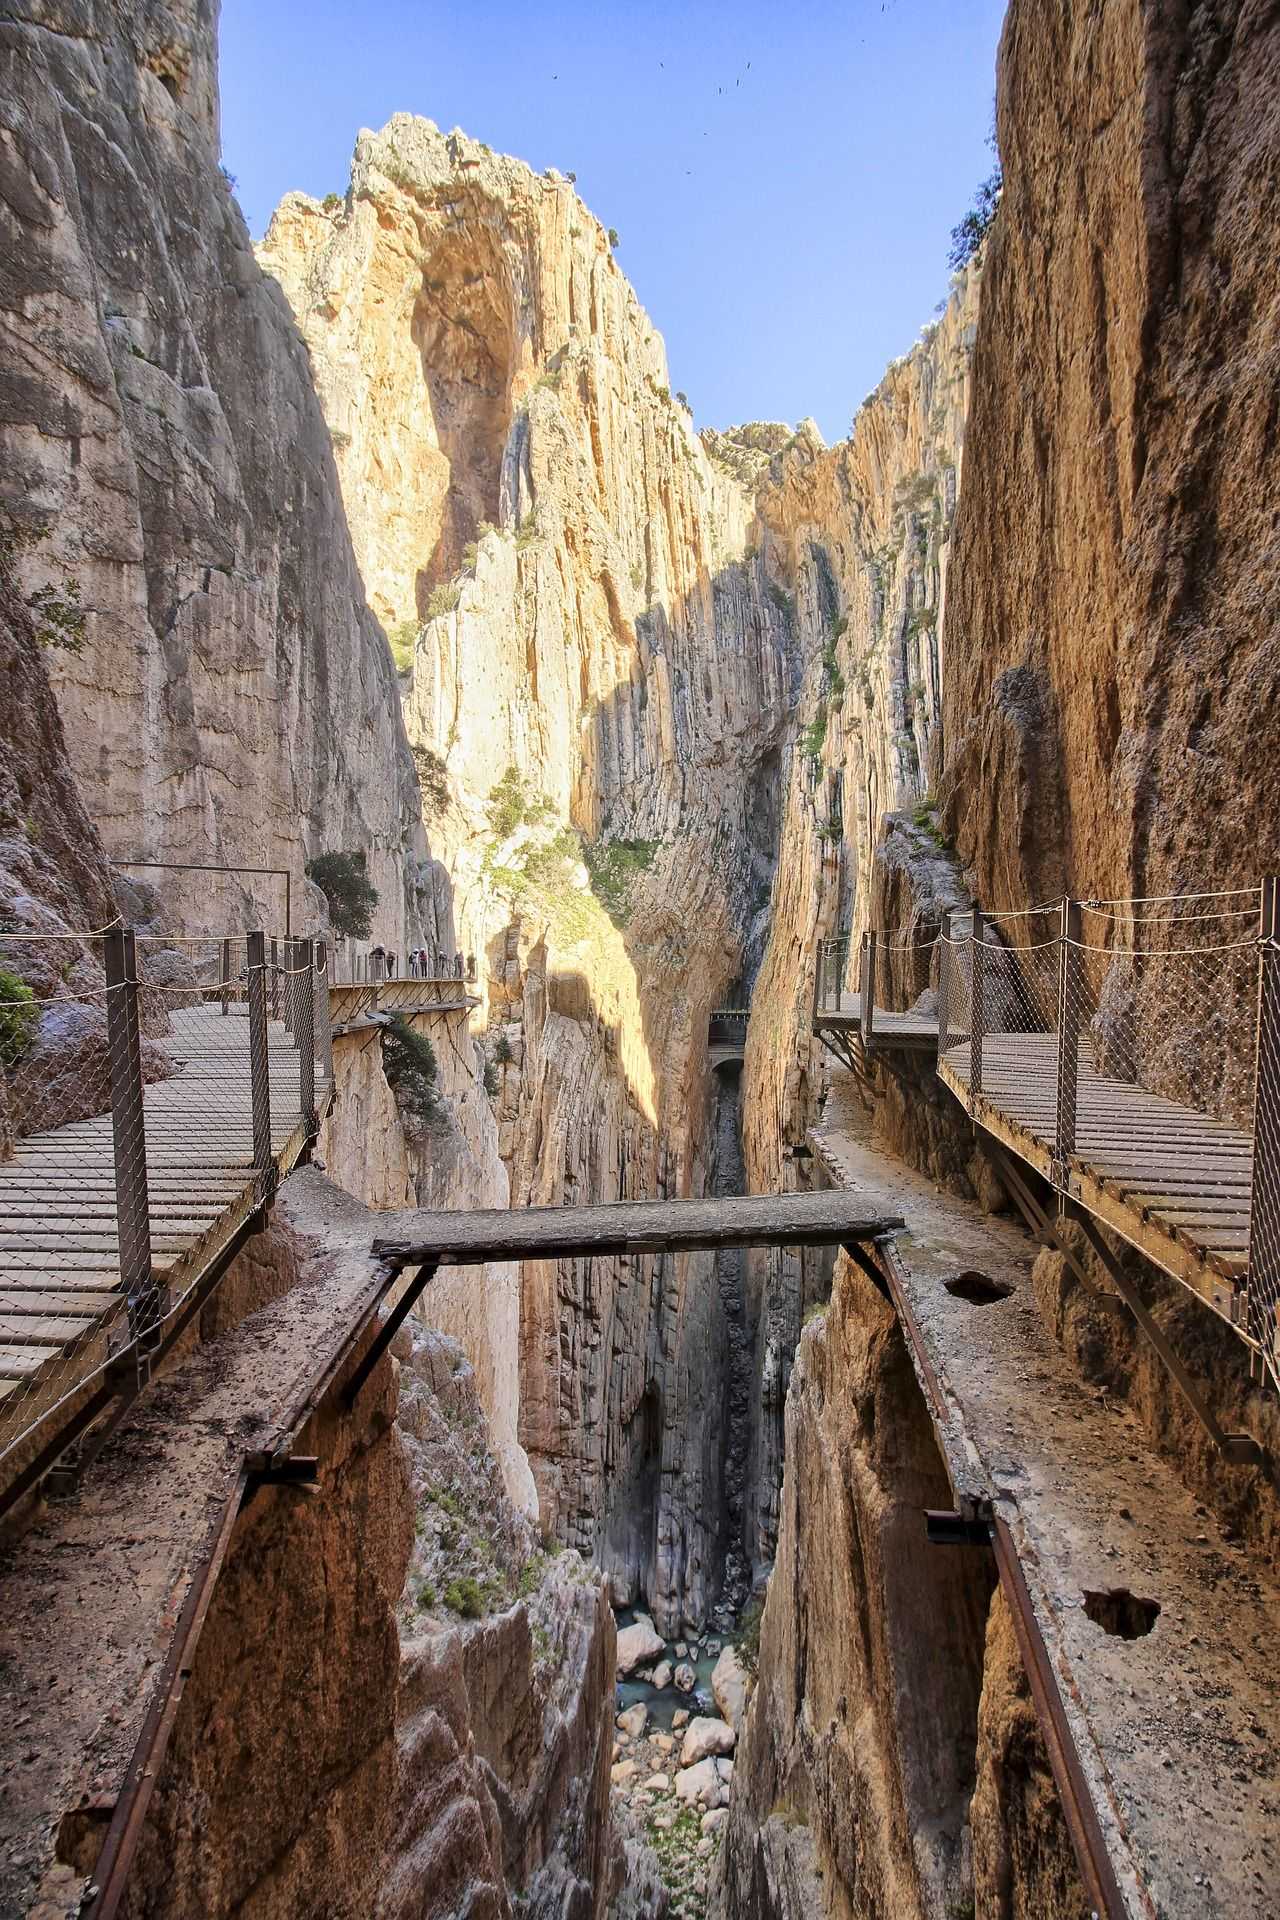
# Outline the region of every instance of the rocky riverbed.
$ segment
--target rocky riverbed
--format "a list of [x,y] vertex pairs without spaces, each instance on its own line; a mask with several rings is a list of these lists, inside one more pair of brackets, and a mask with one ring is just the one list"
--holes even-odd
[[[666,1913],[695,1920],[706,1914],[710,1873],[725,1822],[738,1733],[754,1682],[733,1644],[715,1634],[668,1642],[657,1632],[649,1615],[637,1613],[619,1619],[617,1660],[618,1696],[611,1774],[615,1819],[622,1834],[652,1851],[667,1899]],[[614,1915],[627,1910],[620,1902]]]

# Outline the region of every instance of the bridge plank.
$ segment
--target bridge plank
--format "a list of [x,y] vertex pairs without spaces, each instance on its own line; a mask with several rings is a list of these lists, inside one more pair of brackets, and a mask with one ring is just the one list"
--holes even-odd
[[870,1216],[853,1195],[833,1190],[764,1196],[613,1203],[582,1208],[495,1209],[453,1213],[412,1211],[386,1215],[386,1232],[374,1242],[375,1256],[402,1265],[435,1262],[442,1265],[478,1264],[493,1260],[548,1258],[690,1250],[728,1246],[829,1244],[872,1239],[903,1227],[902,1217]]

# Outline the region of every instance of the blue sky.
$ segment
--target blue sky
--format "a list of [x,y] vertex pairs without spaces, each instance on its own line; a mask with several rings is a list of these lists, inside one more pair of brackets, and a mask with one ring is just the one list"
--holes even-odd
[[409,0],[222,0],[223,155],[255,237],[286,190],[344,191],[356,130],[380,127],[395,110],[414,111],[542,167],[576,172],[579,194],[620,240],[618,258],[667,343],[673,388],[686,390],[700,426],[814,415],[828,440],[839,438],[890,358],[906,350],[946,290],[949,233],[992,163],[986,148],[1003,0],[809,0],[673,5],[414,3]]

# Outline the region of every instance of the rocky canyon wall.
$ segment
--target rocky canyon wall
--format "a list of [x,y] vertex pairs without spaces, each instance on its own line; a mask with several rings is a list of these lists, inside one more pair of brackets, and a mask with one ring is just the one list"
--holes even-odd
[[[848,983],[855,986],[857,937],[868,924],[926,928],[963,895],[932,811],[931,770],[940,762],[944,641],[953,526],[964,454],[970,361],[978,309],[979,272],[975,265],[959,276],[942,315],[887,375],[857,413],[850,438],[827,450],[808,424],[773,454],[758,478],[757,503],[771,566],[794,598],[803,672],[780,782],[780,834],[764,955],[752,1001],[743,1091],[745,1162],[751,1191],[791,1190],[809,1183],[807,1129],[817,1115],[825,1060],[810,1031],[819,941],[849,933]],[[773,1558],[783,1448],[783,1405],[803,1314],[829,1285],[830,1258],[784,1250],[749,1258],[757,1379],[749,1549],[757,1566]],[[891,987],[909,1000],[929,981],[911,974],[915,954],[895,955]],[[886,890],[888,873],[901,874],[901,884]]]
[[[447,916],[447,889],[428,861],[391,663],[352,557],[327,431],[314,394],[305,348],[277,289],[258,267],[218,151],[215,6],[21,0],[0,21],[0,101],[6,187],[0,204],[3,502],[22,526],[47,536],[21,560],[27,585],[77,579],[87,614],[84,651],[56,655],[51,668],[77,777],[111,855],[292,868],[325,848],[363,847],[380,894],[378,931],[391,945]],[[190,931],[241,925],[246,911],[281,925],[279,882],[214,882],[169,883],[165,895]]]
[[[531,1523],[502,1495],[474,1373],[454,1342],[411,1324],[369,1382],[353,1415],[335,1398],[314,1415],[306,1437],[320,1464],[315,1489],[259,1490],[237,1521],[149,1808],[122,1910],[131,1915],[376,1915],[386,1920],[441,1920],[458,1912],[599,1920],[626,1862],[608,1817],[615,1633],[603,1582],[573,1555],[543,1552]],[[376,1220],[313,1174],[288,1183],[252,1256],[258,1279],[275,1270],[283,1285],[318,1283],[349,1240],[366,1248]]]
[[[368,593],[403,649],[403,696],[433,841],[452,873],[459,945],[475,954],[512,1205],[700,1194],[709,1180],[707,1019],[759,957],[777,829],[776,752],[794,699],[795,611],[755,521],[754,482],[787,432],[776,427],[705,445],[669,388],[662,343],[618,268],[605,232],[560,174],[545,175],[407,115],[359,138],[347,196],[325,204],[290,195],[274,218],[260,257],[284,286],[312,354]],[[520,1346],[521,1430],[549,1527],[611,1570],[620,1599],[644,1592],[666,1628],[702,1618],[716,1596],[725,1498],[721,1438],[729,1342],[723,1300],[708,1258],[528,1264],[523,1272]]]
[[1280,456],[1275,429],[1280,292],[1270,265],[1280,164],[1280,36],[1266,4],[1146,9],[1133,0],[1103,8],[1011,0],[999,58],[998,127],[1006,189],[987,252],[947,642],[944,820],[986,903],[1017,906],[1061,895],[1125,896],[1250,885],[1277,867],[1280,822],[1265,798],[1278,718],[1273,606],[1280,561],[1273,506]]

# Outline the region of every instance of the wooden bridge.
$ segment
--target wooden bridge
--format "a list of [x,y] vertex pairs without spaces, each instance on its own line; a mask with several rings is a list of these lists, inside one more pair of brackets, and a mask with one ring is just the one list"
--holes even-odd
[[[974,1121],[1038,1235],[1055,1238],[1055,1222],[1017,1167],[1028,1168],[1057,1195],[1056,1213],[1073,1212],[1115,1279],[1117,1266],[1096,1227],[1111,1229],[1224,1318],[1280,1384],[1276,1313],[1280,1300],[1280,962],[1275,886],[1146,901],[1063,902],[1010,915],[949,915],[933,947],[936,1013],[879,1005],[886,935],[870,935],[861,944],[858,988],[848,986],[848,943],[825,943],[818,960],[813,1029],[865,1079],[873,1052],[936,1055],[937,1073]],[[1162,1356],[1190,1385],[1174,1354]]]

